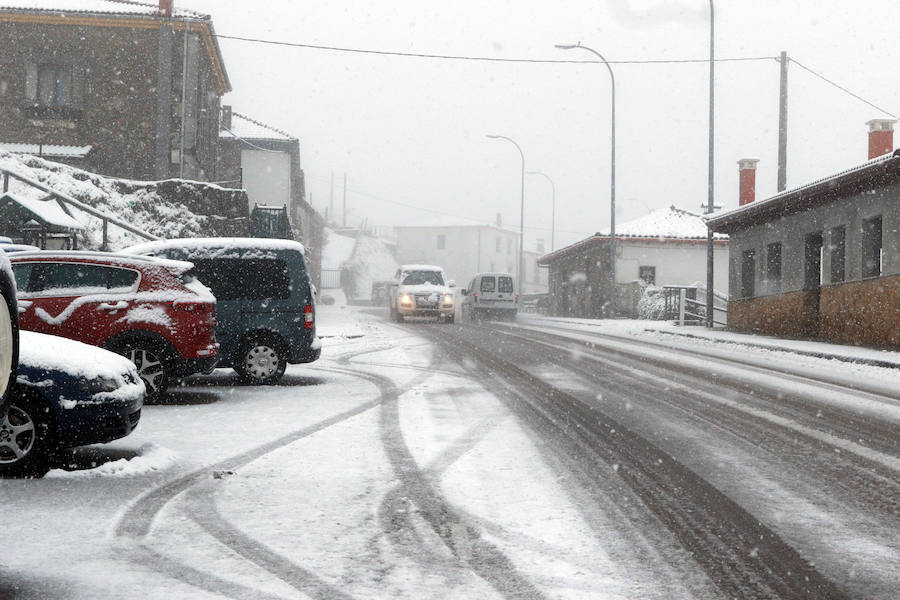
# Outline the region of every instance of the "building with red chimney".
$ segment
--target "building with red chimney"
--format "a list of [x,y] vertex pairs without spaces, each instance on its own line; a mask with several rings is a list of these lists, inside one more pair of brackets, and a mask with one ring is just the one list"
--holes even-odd
[[0,0],[0,37],[3,41],[0,69],[0,150],[44,156],[104,175],[141,180],[159,180],[174,177],[207,181],[215,179],[220,99],[231,88],[210,15],[173,7],[172,0],[153,2],[124,2],[112,0]]
[[740,207],[707,219],[711,230],[730,235],[728,326],[734,329],[781,336],[817,338],[835,342],[880,346],[900,346],[900,151],[894,151],[893,136],[894,119],[869,120],[869,162],[762,200],[754,200],[755,161],[738,161],[741,169]]

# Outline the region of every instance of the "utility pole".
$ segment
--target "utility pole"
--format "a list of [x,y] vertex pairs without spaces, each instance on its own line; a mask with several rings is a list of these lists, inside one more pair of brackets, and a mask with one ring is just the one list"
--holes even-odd
[[328,212],[330,213],[332,220],[334,217],[334,173],[335,172],[331,171],[330,188],[329,208]]
[[[706,214],[711,214],[715,211],[714,192],[714,69],[715,65],[714,44],[715,38],[714,31],[714,7],[713,0],[709,0],[709,86],[708,176],[708,197],[706,209]],[[714,327],[714,237],[712,229],[708,229],[707,236],[707,274],[706,325],[709,329]]]
[[779,121],[778,154],[777,177],[777,191],[780,192],[786,190],[786,177],[787,159],[786,155],[787,149],[787,87],[788,65],[789,61],[786,51],[782,51],[779,58],[780,66]]
[[342,213],[343,215],[343,227],[346,228],[347,226],[347,175],[345,171],[343,181],[343,209]]

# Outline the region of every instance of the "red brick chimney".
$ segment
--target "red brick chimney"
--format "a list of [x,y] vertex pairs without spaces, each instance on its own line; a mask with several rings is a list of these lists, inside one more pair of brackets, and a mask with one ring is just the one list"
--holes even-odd
[[869,127],[868,146],[868,158],[872,159],[892,152],[894,148],[893,139],[893,131],[896,120],[892,119],[872,119],[866,123]]
[[737,161],[739,166],[739,207],[751,203],[755,200],[755,177],[757,165],[760,159],[750,158],[745,158]]
[[159,15],[167,18],[172,16],[173,8],[173,4],[174,0],[159,0]]

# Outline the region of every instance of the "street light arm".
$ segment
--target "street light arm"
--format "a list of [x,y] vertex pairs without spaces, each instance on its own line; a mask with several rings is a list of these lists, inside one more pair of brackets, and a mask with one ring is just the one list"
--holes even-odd
[[485,137],[492,139],[500,139],[508,141],[514,145],[517,149],[519,153],[522,160],[523,168],[524,170],[524,155],[522,150],[518,143],[512,139],[506,136],[489,134]]

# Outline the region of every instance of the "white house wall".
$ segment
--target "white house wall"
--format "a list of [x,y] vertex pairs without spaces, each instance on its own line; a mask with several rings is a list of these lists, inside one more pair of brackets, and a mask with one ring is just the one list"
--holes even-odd
[[247,190],[250,210],[257,204],[273,206],[291,206],[291,155],[286,152],[276,152],[248,149],[241,149],[241,162],[243,187]]
[[[639,280],[639,266],[653,266],[656,270],[656,286],[688,284],[699,282],[706,284],[707,247],[705,243],[658,242],[646,242],[623,240],[617,240],[616,283],[627,283]],[[714,288],[724,293],[728,291],[728,245],[717,244],[714,249]]]
[[[398,261],[402,264],[433,264],[443,267],[449,279],[455,280],[458,286],[464,287],[477,272],[492,271],[505,271],[515,274],[518,237],[515,233],[490,227],[405,227],[397,228],[397,251]],[[444,235],[444,248],[438,248],[438,239],[440,235]]]

